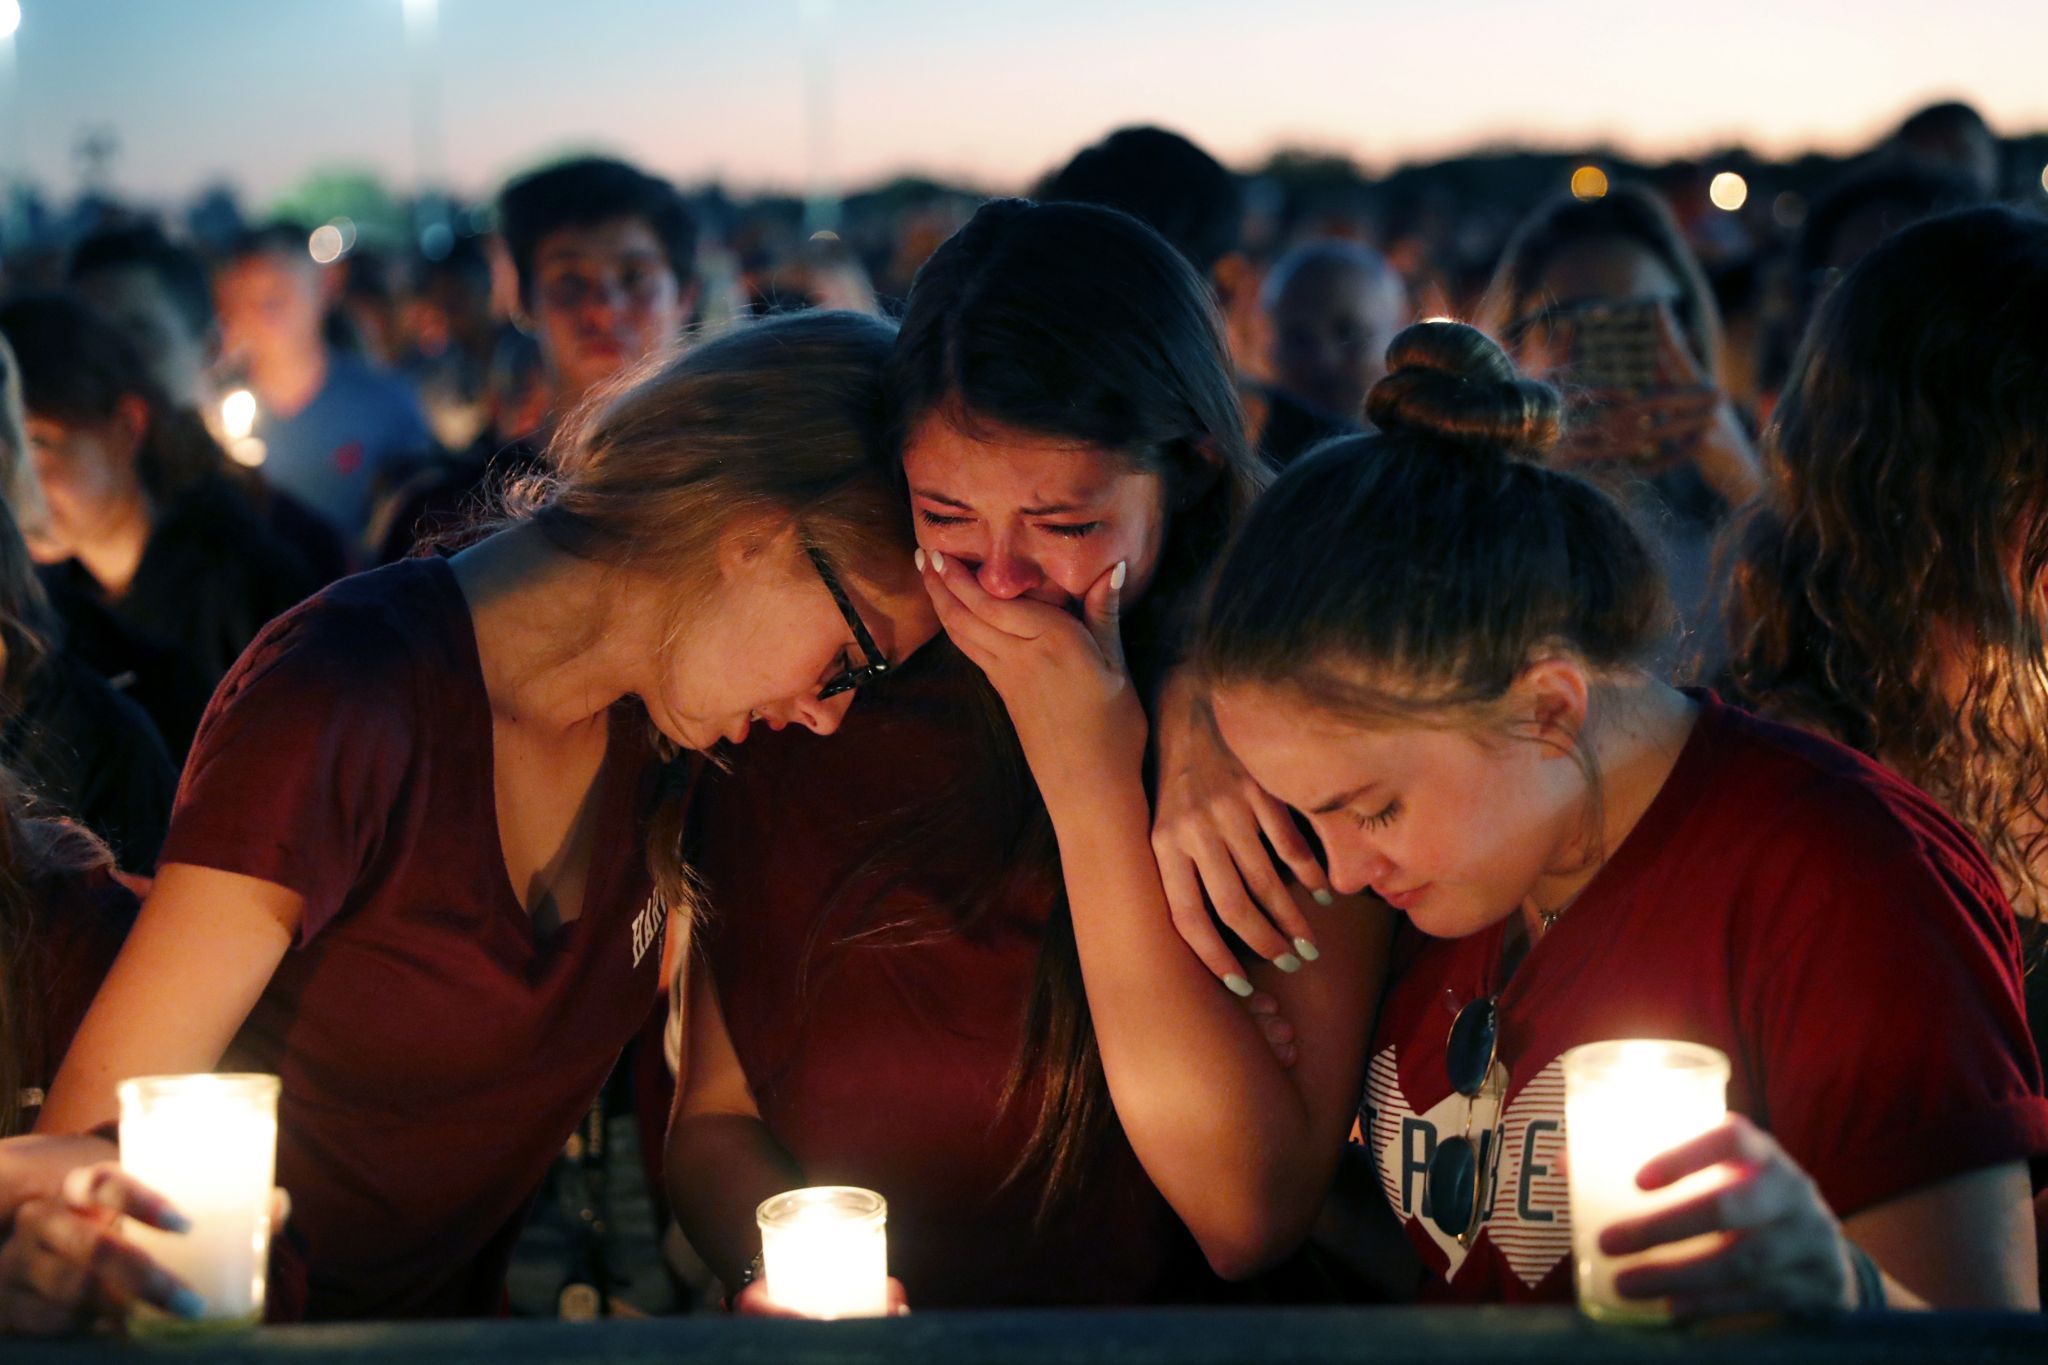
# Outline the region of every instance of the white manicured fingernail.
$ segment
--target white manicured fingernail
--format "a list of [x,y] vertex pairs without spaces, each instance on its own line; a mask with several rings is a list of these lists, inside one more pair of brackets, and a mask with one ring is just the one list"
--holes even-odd
[[918,571],[923,572],[926,562],[926,552],[922,547],[918,547],[914,552],[914,563]]
[[934,572],[943,573],[945,566],[945,561],[941,552],[935,550],[930,553],[930,559]]
[[1125,583],[1127,576],[1127,561],[1119,561],[1111,574],[1110,585],[1113,590],[1121,590]]
[[1293,953],[1284,953],[1272,960],[1274,966],[1283,972],[1291,974],[1300,971],[1303,965],[1302,960]]
[[1292,944],[1303,961],[1308,962],[1313,962],[1318,960],[1320,956],[1319,950],[1313,942],[1303,937],[1295,937]]
[[1321,906],[1328,907],[1334,904],[1334,896],[1331,891],[1324,889],[1314,889],[1311,894],[1314,901]]
[[1229,990],[1241,998],[1248,998],[1255,992],[1251,984],[1243,975],[1233,973],[1224,977],[1224,983]]

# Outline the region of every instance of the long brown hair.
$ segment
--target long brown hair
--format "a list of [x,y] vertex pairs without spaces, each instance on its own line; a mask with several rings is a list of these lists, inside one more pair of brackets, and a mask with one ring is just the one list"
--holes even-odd
[[20,373],[25,407],[37,416],[70,423],[96,423],[112,418],[124,398],[141,398],[150,415],[137,457],[137,471],[145,491],[158,502],[167,501],[206,477],[225,474],[231,466],[195,411],[175,406],[161,390],[145,359],[126,335],[78,297],[66,294],[47,293],[23,295],[0,306],[0,327],[12,345]]
[[30,1005],[47,986],[50,966],[44,955],[45,944],[35,932],[34,898],[48,893],[51,881],[113,866],[113,857],[104,844],[82,827],[63,820],[35,817],[27,791],[12,773],[0,767],[0,1137],[14,1135],[23,1119],[20,1102],[27,1058],[45,1054],[50,1041],[40,1035],[41,1017]]
[[1728,536],[1734,564],[1731,615],[1733,690],[1750,705],[1823,730],[1889,765],[1940,801],[1984,845],[2023,914],[2048,912],[2042,865],[2048,802],[2048,381],[2048,223],[2003,209],[1983,207],[1928,220],[1901,232],[1859,262],[1820,307],[1765,441],[1767,489]]
[[[581,558],[658,575],[673,586],[678,623],[693,595],[712,580],[718,536],[739,520],[793,522],[804,542],[845,574],[873,582],[910,581],[910,528],[883,454],[883,370],[894,340],[894,328],[872,317],[844,312],[809,312],[750,323],[696,346],[655,357],[591,399],[556,436],[545,473],[510,490],[485,531],[528,520],[559,549]],[[649,834],[649,861],[657,892],[687,931],[701,905],[682,839],[690,758],[670,762]]]
[[[999,429],[1056,437],[1104,452],[1132,468],[1160,476],[1167,492],[1169,522],[1154,585],[1124,620],[1127,654],[1142,695],[1149,695],[1178,656],[1202,575],[1267,477],[1248,447],[1222,326],[1206,286],[1183,257],[1153,230],[1125,214],[1091,205],[990,201],[928,260],[912,286],[889,376],[896,450],[922,420],[940,414],[968,430]],[[1019,1057],[1004,1092],[1006,1105],[1036,1099],[1033,1136],[1010,1179],[1042,1178],[1039,1216],[1046,1219],[1082,1178],[1107,1126],[1110,1107],[1085,1001],[1050,822],[1000,700],[974,666],[957,661],[974,690],[977,758],[959,789],[939,792],[923,810],[904,813],[856,878],[879,867],[911,870],[971,821],[978,841],[997,831],[990,872],[958,908],[963,923],[971,922],[1016,884],[1051,888],[1058,901],[1045,929]]]

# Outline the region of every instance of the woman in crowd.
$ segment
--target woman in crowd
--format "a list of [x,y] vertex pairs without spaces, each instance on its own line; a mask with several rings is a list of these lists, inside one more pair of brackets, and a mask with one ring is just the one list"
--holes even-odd
[[6,505],[0,508],[0,765],[15,773],[50,813],[73,816],[112,847],[116,859],[131,872],[151,871],[165,834],[177,772],[149,716],[74,653],[41,585],[16,520],[17,512],[32,526],[47,527],[52,519],[28,452],[14,354],[0,336],[0,486],[6,489]]
[[[134,1074],[232,1069],[281,1075],[279,1173],[306,1249],[306,1313],[314,1318],[490,1314],[500,1301],[506,1255],[527,1199],[659,995],[664,924],[696,906],[678,842],[695,765],[657,756],[744,740],[754,720],[833,731],[862,683],[888,670],[936,629],[912,575],[899,502],[878,470],[880,379],[892,332],[872,319],[822,313],[763,323],[659,362],[588,410],[565,442],[559,477],[537,507],[452,558],[410,560],[337,584],[267,628],[224,681],[198,737],[154,889],[65,1061],[38,1128],[76,1134],[113,1118],[115,1083]],[[17,1215],[10,1257],[62,1261],[104,1241],[62,1231],[86,1216],[45,1198]],[[67,1320],[75,1305],[46,1301],[61,1273],[30,1268],[7,1278],[0,1306],[19,1324]]]
[[[668,1142],[668,1192],[686,1233],[727,1285],[737,1290],[759,1245],[752,1214],[759,1200],[796,1185],[845,1182],[882,1190],[890,1201],[891,1263],[913,1306],[1154,1301],[1214,1290],[1113,1124],[1084,1006],[1052,829],[997,698],[954,648],[925,649],[827,745],[790,732],[758,742],[700,795],[701,870],[716,917],[704,932],[705,967],[692,994],[683,1082]],[[920,545],[1003,600],[1028,601],[1061,621],[1116,588],[1129,603],[1135,685],[1148,695],[1176,657],[1197,582],[1261,479],[1245,442],[1225,342],[1201,281],[1164,240],[1131,218],[1092,205],[989,203],[923,267],[911,292],[890,375],[900,464]],[[1342,937],[1320,946],[1356,969],[1322,976],[1366,997],[1376,976]],[[804,829],[801,845],[773,841],[776,826]],[[1301,967],[1283,938],[1269,951]]]
[[[1869,254],[1823,302],[1767,438],[1767,490],[1734,534],[1731,675],[1737,695],[1760,712],[1818,732],[1876,758],[1934,797],[1981,843],[2036,940],[2048,907],[2048,603],[2048,327],[2048,222],[1987,207],[1934,219],[1907,229]],[[2028,979],[2034,1037],[2048,1037],[2048,1005],[2037,970]]]
[[1703,643],[1718,653],[1719,637],[1709,618],[1707,598],[1713,537],[1729,509],[1748,501],[1759,485],[1758,461],[1742,420],[1718,386],[1722,341],[1718,308],[1698,262],[1661,199],[1645,188],[1623,184],[1597,200],[1555,199],[1523,221],[1504,250],[1483,308],[1487,330],[1513,342],[1522,370],[1561,385],[1573,402],[1573,419],[1549,459],[1582,472],[1622,500],[1653,533],[1684,636],[1660,651],[1667,670]]
[[1621,1293],[1672,1299],[1682,1315],[1892,1305],[2032,1307],[2037,1295],[2026,1161],[2048,1150],[2048,1105],[2020,1010],[2016,928],[1989,866],[1966,834],[1921,793],[1849,750],[1662,684],[1641,667],[1660,630],[1664,600],[1653,556],[1611,500],[1577,477],[1542,466],[1559,427],[1556,392],[1518,377],[1498,346],[1462,324],[1427,322],[1400,335],[1367,410],[1382,435],[1326,447],[1280,477],[1222,562],[1195,653],[1222,737],[1261,785],[1309,817],[1341,891],[1373,890],[1404,917],[1384,1001],[1336,993],[1289,1002],[1300,1057],[1287,1069],[1178,940],[1150,861],[1141,767],[1146,725],[1121,661],[1115,596],[1093,603],[1085,625],[1030,601],[998,601],[950,562],[925,569],[944,627],[1002,694],[1051,812],[1107,1083],[1133,1147],[1220,1270],[1241,1275],[1270,1263],[1305,1236],[1339,1146],[1364,1073],[1363,1132],[1403,1238],[1388,1241],[1392,1278],[1435,1299],[1568,1302],[1572,1295],[1559,1054],[1574,1044],[1612,1037],[1676,1037],[1718,1046],[1733,1061],[1729,1122],[1644,1168],[1651,1189],[1725,1161],[1741,1171],[1727,1188],[1606,1231],[1602,1246],[1621,1254],[1717,1231],[1735,1234],[1677,1262],[1623,1271]]
[[[295,551],[268,529],[226,473],[227,461],[193,410],[174,408],[158,390],[143,358],[116,328],[75,297],[43,294],[0,305],[0,324],[20,363],[30,447],[50,511],[46,532],[34,545],[54,600],[74,633],[106,613],[127,630],[174,651],[207,694],[263,626],[314,590],[314,575]],[[181,724],[164,735],[175,758],[182,759],[191,739],[190,725]]]

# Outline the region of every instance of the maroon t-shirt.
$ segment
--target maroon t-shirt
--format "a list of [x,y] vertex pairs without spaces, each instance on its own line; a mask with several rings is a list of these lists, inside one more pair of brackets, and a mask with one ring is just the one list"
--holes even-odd
[[28,957],[23,977],[30,989],[21,1011],[22,1045],[17,1131],[29,1129],[76,1031],[135,919],[137,903],[133,894],[112,876],[110,867],[81,871],[52,872],[31,877],[26,887],[30,918],[27,931],[16,948]]
[[1526,956],[1500,994],[1499,1054],[1510,1079],[1490,1147],[1499,1158],[1491,1209],[1468,1252],[1426,1216],[1426,1169],[1438,1140],[1465,1132],[1468,1101],[1450,1089],[1444,1053],[1455,1010],[1498,989],[1505,924],[1462,939],[1431,939],[1404,925],[1373,1045],[1361,1125],[1387,1194],[1429,1269],[1425,1298],[1485,1302],[1569,1302],[1573,1296],[1561,1054],[1579,1043],[1634,1036],[1708,1043],[1730,1056],[1729,1106],[1769,1130],[1843,1218],[1955,1175],[2048,1153],[2048,1104],[2021,1006],[2018,928],[1988,863],[1966,833],[1922,793],[1849,749],[1697,696],[1697,724],[1663,789],[1606,865]]
[[886,681],[864,688],[837,734],[824,739],[797,727],[748,739],[730,775],[705,775],[694,811],[712,918],[700,934],[734,1046],[767,1126],[812,1181],[872,1187],[889,1201],[889,1260],[915,1307],[1144,1302],[1211,1286],[1192,1244],[1115,1129],[1097,1168],[1050,1227],[1033,1226],[1041,1181],[1004,1182],[1030,1138],[1037,1093],[1005,1108],[999,1099],[1023,1044],[1027,1007],[1045,928],[1059,891],[1057,871],[1017,886],[973,926],[962,930],[954,916],[973,877],[1001,856],[994,837],[971,839],[917,868],[878,900],[879,874],[838,892],[875,846],[975,760],[966,661],[939,641]]
[[309,1252],[309,1318],[489,1314],[498,1304],[506,1255],[528,1199],[658,996],[664,913],[652,892],[642,840],[656,767],[635,715],[619,710],[596,791],[598,837],[581,915],[541,940],[509,884],[496,830],[491,716],[467,605],[446,562],[422,558],[343,580],[267,627],[224,680],[203,720],[179,795],[162,861],[216,868],[272,881],[305,897],[304,923],[222,1065],[281,1075],[279,1173]]

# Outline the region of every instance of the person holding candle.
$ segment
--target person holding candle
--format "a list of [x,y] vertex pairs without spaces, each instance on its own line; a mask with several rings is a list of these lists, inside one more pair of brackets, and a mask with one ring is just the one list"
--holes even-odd
[[[1474,328],[1432,321],[1401,333],[1367,408],[1381,435],[1326,446],[1281,476],[1221,562],[1193,653],[1223,740],[1262,786],[1309,818],[1339,891],[1373,890],[1403,916],[1384,1000],[1308,999],[1292,1020],[1305,1048],[1323,1036],[1373,1039],[1358,1119],[1385,1195],[1380,1264],[1391,1282],[1434,1299],[1535,1303],[1572,1298],[1561,1055],[1577,1043],[1647,1036],[1707,1044],[1731,1058],[1730,1119],[1634,1173],[1647,1190],[1727,1162],[1714,1191],[1605,1230],[1599,1249],[1614,1257],[1719,1231],[1706,1248],[1620,1274],[1622,1295],[1669,1300],[1681,1315],[1904,1305],[2033,1307],[2037,1295],[2026,1161],[2048,1152],[2048,1105],[2021,1012],[2016,927],[1989,865],[1967,835],[1922,794],[1854,752],[1661,683],[1640,668],[1667,610],[1651,550],[1605,494],[1539,462],[1557,433],[1559,402]],[[1355,1075],[1281,1065],[1177,934],[1146,852],[1148,815],[1140,771],[1146,726],[1123,665],[1115,588],[1092,597],[1086,622],[986,593],[969,573],[927,560],[925,576],[948,634],[987,672],[1014,719],[1056,828],[1104,1074],[1131,1143],[1220,1271],[1241,1276],[1270,1264],[1306,1236],[1343,1142],[1324,1114]]]
[[[754,721],[832,732],[862,686],[881,677],[936,631],[877,452],[881,370],[893,333],[869,318],[820,313],[764,322],[660,361],[586,411],[563,445],[560,472],[535,505],[451,559],[415,559],[343,581],[266,629],[222,685],[194,748],[155,888],[67,1058],[38,1127],[73,1134],[113,1118],[115,1083],[132,1076],[228,1069],[280,1075],[278,1173],[306,1247],[307,1317],[489,1315],[499,1304],[506,1256],[527,1200],[660,993],[666,924],[697,905],[680,838],[696,764],[658,756],[745,741]],[[86,1256],[105,1238],[49,1233],[67,1212],[43,1203],[34,1222],[41,1241]],[[66,1254],[47,1249],[9,1289],[59,1282]]]
[[[1214,1294],[1217,1287],[1117,1133],[1103,1093],[1064,910],[1057,850],[1015,736],[971,660],[935,644],[827,744],[793,732],[767,737],[700,792],[701,873],[716,914],[706,926],[666,1163],[671,1204],[692,1243],[736,1292],[759,1248],[755,1206],[794,1186],[847,1183],[887,1198],[890,1262],[913,1307],[1142,1302]],[[1200,277],[1160,236],[1131,218],[1096,206],[992,201],[926,263],[912,288],[890,376],[898,454],[919,544],[994,595],[1070,621],[1122,569],[1140,688],[1155,687],[1173,661],[1201,574],[1264,476],[1247,449],[1226,346]],[[1288,1009],[1295,989],[1347,991],[1365,1010],[1377,974],[1355,917],[1299,948],[1267,930],[1273,992]],[[1299,1064],[1356,1069],[1364,1043],[1354,1037]],[[1311,980],[1301,960],[1318,949],[1342,965]],[[754,1286],[737,1296],[742,1310],[770,1306]],[[1329,1115],[1336,1141],[1349,1099]]]

